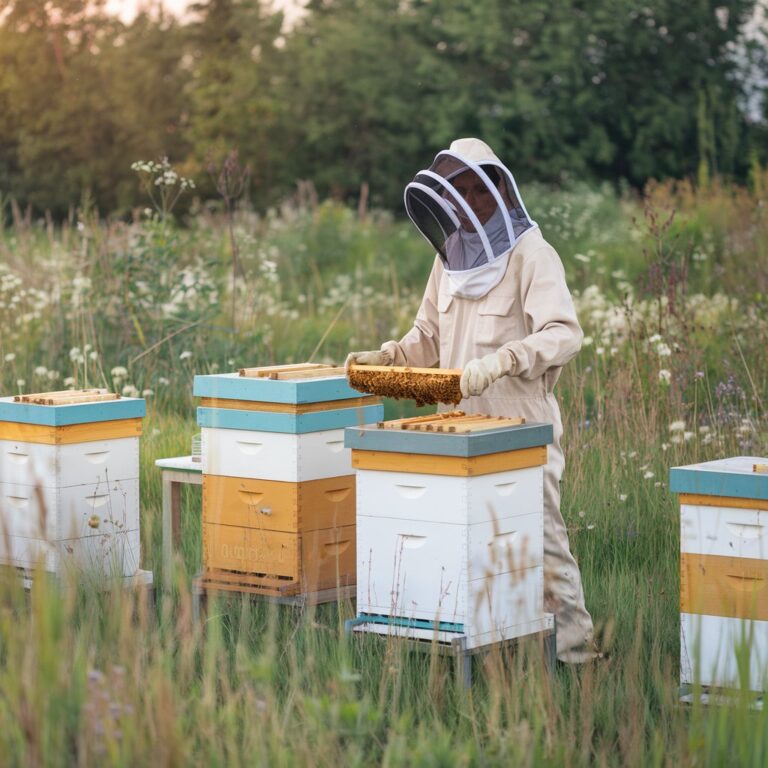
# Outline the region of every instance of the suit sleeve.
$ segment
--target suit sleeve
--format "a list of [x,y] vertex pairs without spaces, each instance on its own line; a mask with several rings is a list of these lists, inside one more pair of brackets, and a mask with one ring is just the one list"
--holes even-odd
[[547,245],[530,255],[523,265],[521,276],[521,298],[528,335],[522,339],[509,342],[502,347],[512,353],[516,362],[512,375],[528,380],[533,380],[545,374],[550,368],[563,366],[577,354],[581,347],[583,336],[571,295],[566,284],[564,269],[557,253],[551,246]]
[[412,327],[399,342],[394,340],[388,341],[381,345],[381,350],[393,355],[394,365],[418,367],[433,367],[438,364],[440,347],[439,338],[439,317],[437,307],[438,288],[442,267],[437,256],[425,289],[423,298]]

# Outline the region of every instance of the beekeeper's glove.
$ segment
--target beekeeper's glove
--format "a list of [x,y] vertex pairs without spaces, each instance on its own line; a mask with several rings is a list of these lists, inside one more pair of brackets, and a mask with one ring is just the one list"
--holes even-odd
[[371,351],[351,352],[347,357],[345,363],[345,370],[348,370],[350,364],[376,366],[392,366],[394,362],[392,354],[386,351],[378,350]]
[[460,381],[461,394],[465,398],[482,394],[490,385],[503,375],[513,373],[516,366],[515,358],[510,351],[503,349],[486,356],[469,361],[464,368]]

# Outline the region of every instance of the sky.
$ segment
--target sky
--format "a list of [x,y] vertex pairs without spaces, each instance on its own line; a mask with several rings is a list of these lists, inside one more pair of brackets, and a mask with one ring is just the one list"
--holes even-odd
[[[161,2],[165,10],[178,15],[183,15],[187,7],[192,4],[195,0],[107,0],[107,10],[120,16],[126,21],[130,21],[136,14],[138,9],[142,7],[156,7]],[[287,23],[291,23],[299,13],[303,4],[302,0],[272,0],[272,5],[285,11]]]

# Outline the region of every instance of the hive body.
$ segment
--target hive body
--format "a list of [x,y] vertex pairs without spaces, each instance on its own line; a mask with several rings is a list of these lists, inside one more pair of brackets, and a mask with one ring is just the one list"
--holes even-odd
[[543,611],[543,467],[552,433],[550,425],[529,425],[464,434],[434,434],[371,428],[347,430],[346,437],[357,471],[357,547],[358,575],[357,602],[358,620],[368,632],[401,634],[427,640],[436,635],[445,642],[461,635],[470,649],[542,631],[552,626],[552,618]]
[[343,375],[314,379],[273,379],[228,375],[195,378],[195,394],[203,398],[197,419],[202,428],[204,587],[244,591],[275,597],[291,597],[335,590],[355,584],[355,480],[351,467],[350,451],[344,447],[344,427],[379,420],[384,409],[374,397],[361,398],[359,393],[349,388]]
[[32,405],[14,402],[13,398],[0,398],[0,563],[31,570],[41,561],[46,571],[58,574],[87,572],[96,576],[133,576],[138,572],[140,561],[139,508],[139,438],[145,407],[144,400],[127,398],[102,402],[55,405]]
[[767,460],[753,457],[737,457],[671,469],[669,487],[680,495],[681,566],[681,682],[685,684],[700,683],[706,686],[734,688],[743,686],[756,691],[764,691],[768,669],[768,500],[768,475],[754,473],[754,466]]

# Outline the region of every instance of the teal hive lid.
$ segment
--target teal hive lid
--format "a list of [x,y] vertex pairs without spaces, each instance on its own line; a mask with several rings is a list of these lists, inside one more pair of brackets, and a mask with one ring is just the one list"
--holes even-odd
[[360,450],[394,452],[463,457],[472,457],[547,445],[553,442],[553,429],[551,424],[539,423],[530,423],[462,434],[443,432],[429,432],[379,428],[375,425],[345,428],[345,447]]
[[768,500],[768,473],[754,471],[755,465],[768,465],[768,457],[733,457],[670,469],[670,490],[676,493],[680,493]]
[[28,403],[15,402],[13,397],[0,398],[0,421],[49,426],[66,426],[75,424],[92,423],[123,419],[142,418],[146,412],[145,400],[141,398],[122,398],[115,400],[86,403],[51,405],[40,405]]
[[339,376],[310,379],[275,379],[247,377],[234,373],[207,375],[194,376],[193,394],[198,397],[245,400],[287,404],[299,404],[358,398],[367,396],[350,387],[342,370]]

